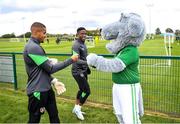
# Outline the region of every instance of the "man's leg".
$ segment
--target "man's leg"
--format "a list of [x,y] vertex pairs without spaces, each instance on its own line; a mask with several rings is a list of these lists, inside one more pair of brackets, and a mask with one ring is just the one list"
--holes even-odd
[[28,104],[29,118],[28,123],[39,123],[40,121],[41,115],[40,110],[40,106],[39,108],[40,104],[40,102],[36,97],[35,98],[33,94],[29,95],[28,96]]
[[76,103],[72,112],[75,113],[80,120],[84,120],[84,118],[82,114],[85,112],[81,112],[81,107],[84,103],[90,94],[90,90],[89,85],[87,81],[87,75],[86,73],[82,73],[78,75],[73,75],[73,76],[77,83],[79,87],[79,90],[77,94],[77,98]]
[[40,121],[40,119],[41,115],[39,114],[40,115],[36,115],[33,113],[29,113],[29,118],[28,123],[39,123]]
[[79,75],[73,76],[75,79],[79,87],[79,90],[77,95],[77,99],[79,99],[80,105],[83,105],[86,100],[90,94],[90,89],[87,79],[87,74],[86,73],[82,73]]
[[47,102],[46,109],[49,115],[50,123],[60,123],[60,120],[58,115],[58,111],[56,103],[55,95],[53,90],[52,89],[48,91],[48,97]]

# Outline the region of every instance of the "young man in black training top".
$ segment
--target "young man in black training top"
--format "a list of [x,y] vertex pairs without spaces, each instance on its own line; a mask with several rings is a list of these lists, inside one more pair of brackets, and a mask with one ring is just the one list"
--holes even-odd
[[79,89],[78,93],[77,91],[76,103],[74,107],[72,112],[75,113],[79,120],[84,120],[83,114],[85,113],[81,112],[81,106],[83,105],[90,94],[90,87],[89,87],[87,74],[90,74],[90,70],[88,66],[86,61],[87,53],[87,49],[85,44],[86,34],[86,29],[83,27],[79,27],[77,30],[77,41],[76,39],[72,47],[72,51],[77,54],[79,55],[79,60],[75,63],[72,64],[72,74],[78,85]]
[[52,64],[52,62],[48,59],[44,50],[40,45],[40,43],[44,43],[43,42],[46,37],[46,26],[43,24],[39,22],[34,22],[31,26],[31,37],[25,46],[23,55],[27,74],[28,76],[27,87],[28,103],[29,119],[28,123],[39,123],[40,121],[41,116],[44,112],[46,108],[49,115],[50,123],[60,123],[60,120],[58,116],[58,112],[56,104],[55,95],[53,90],[51,86],[51,82],[54,86],[58,94],[60,94],[65,91],[64,90],[64,85],[51,77],[51,73],[52,74],[68,66],[74,62],[78,61],[78,56],[73,56],[69,59],[68,59],[63,62],[57,62],[56,64]]

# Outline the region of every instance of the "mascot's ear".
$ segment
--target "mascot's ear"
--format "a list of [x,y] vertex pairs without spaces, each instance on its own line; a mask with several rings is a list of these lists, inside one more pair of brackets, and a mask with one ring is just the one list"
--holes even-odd
[[138,37],[142,35],[145,27],[143,22],[140,18],[139,16],[134,16],[130,17],[130,18],[128,22],[128,26],[127,24],[128,28],[128,35],[132,37]]

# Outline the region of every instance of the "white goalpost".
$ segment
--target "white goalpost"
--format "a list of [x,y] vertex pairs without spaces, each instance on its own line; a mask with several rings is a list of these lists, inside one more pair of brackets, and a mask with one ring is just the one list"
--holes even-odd
[[[172,44],[174,43],[174,39],[175,35],[174,33],[163,33],[160,35],[164,37],[164,47],[166,56],[171,56],[172,54]],[[153,64],[153,66],[164,67],[171,67],[171,59],[170,58],[166,60],[165,59],[162,63],[162,61],[159,63]]]
[[17,38],[10,38],[10,40],[8,41],[13,42],[19,42],[21,41]]
[[25,42],[25,39],[23,38],[10,38],[9,41],[12,42]]
[[93,36],[86,36],[86,44],[87,48],[91,48],[95,47],[95,41]]
[[[174,35],[175,37],[174,33],[166,33],[162,34],[164,37],[164,45],[166,53],[167,56],[171,56],[172,52],[171,48],[172,50],[172,48],[171,44],[174,43]],[[169,58],[168,63],[169,67],[171,65],[171,61]]]

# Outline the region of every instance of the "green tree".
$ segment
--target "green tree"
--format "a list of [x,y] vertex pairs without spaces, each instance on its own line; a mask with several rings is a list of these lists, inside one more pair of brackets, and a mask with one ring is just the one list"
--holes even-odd
[[90,36],[100,36],[100,29],[95,29],[97,30],[87,30],[87,35]]
[[157,35],[161,34],[160,28],[157,28],[155,31],[156,36]]
[[31,32],[26,32],[25,35],[26,38],[30,38],[31,34]]
[[176,31],[175,29],[175,34],[176,36],[180,36],[180,30],[178,28]]
[[31,34],[31,32],[27,32],[24,34],[23,34],[20,35],[16,37],[20,38],[24,38],[24,35],[25,35],[25,38],[30,38]]
[[168,28],[164,31],[167,33],[173,33],[173,30],[170,28]]
[[16,37],[14,33],[10,33],[12,34],[5,34],[0,37],[4,38],[15,38]]

